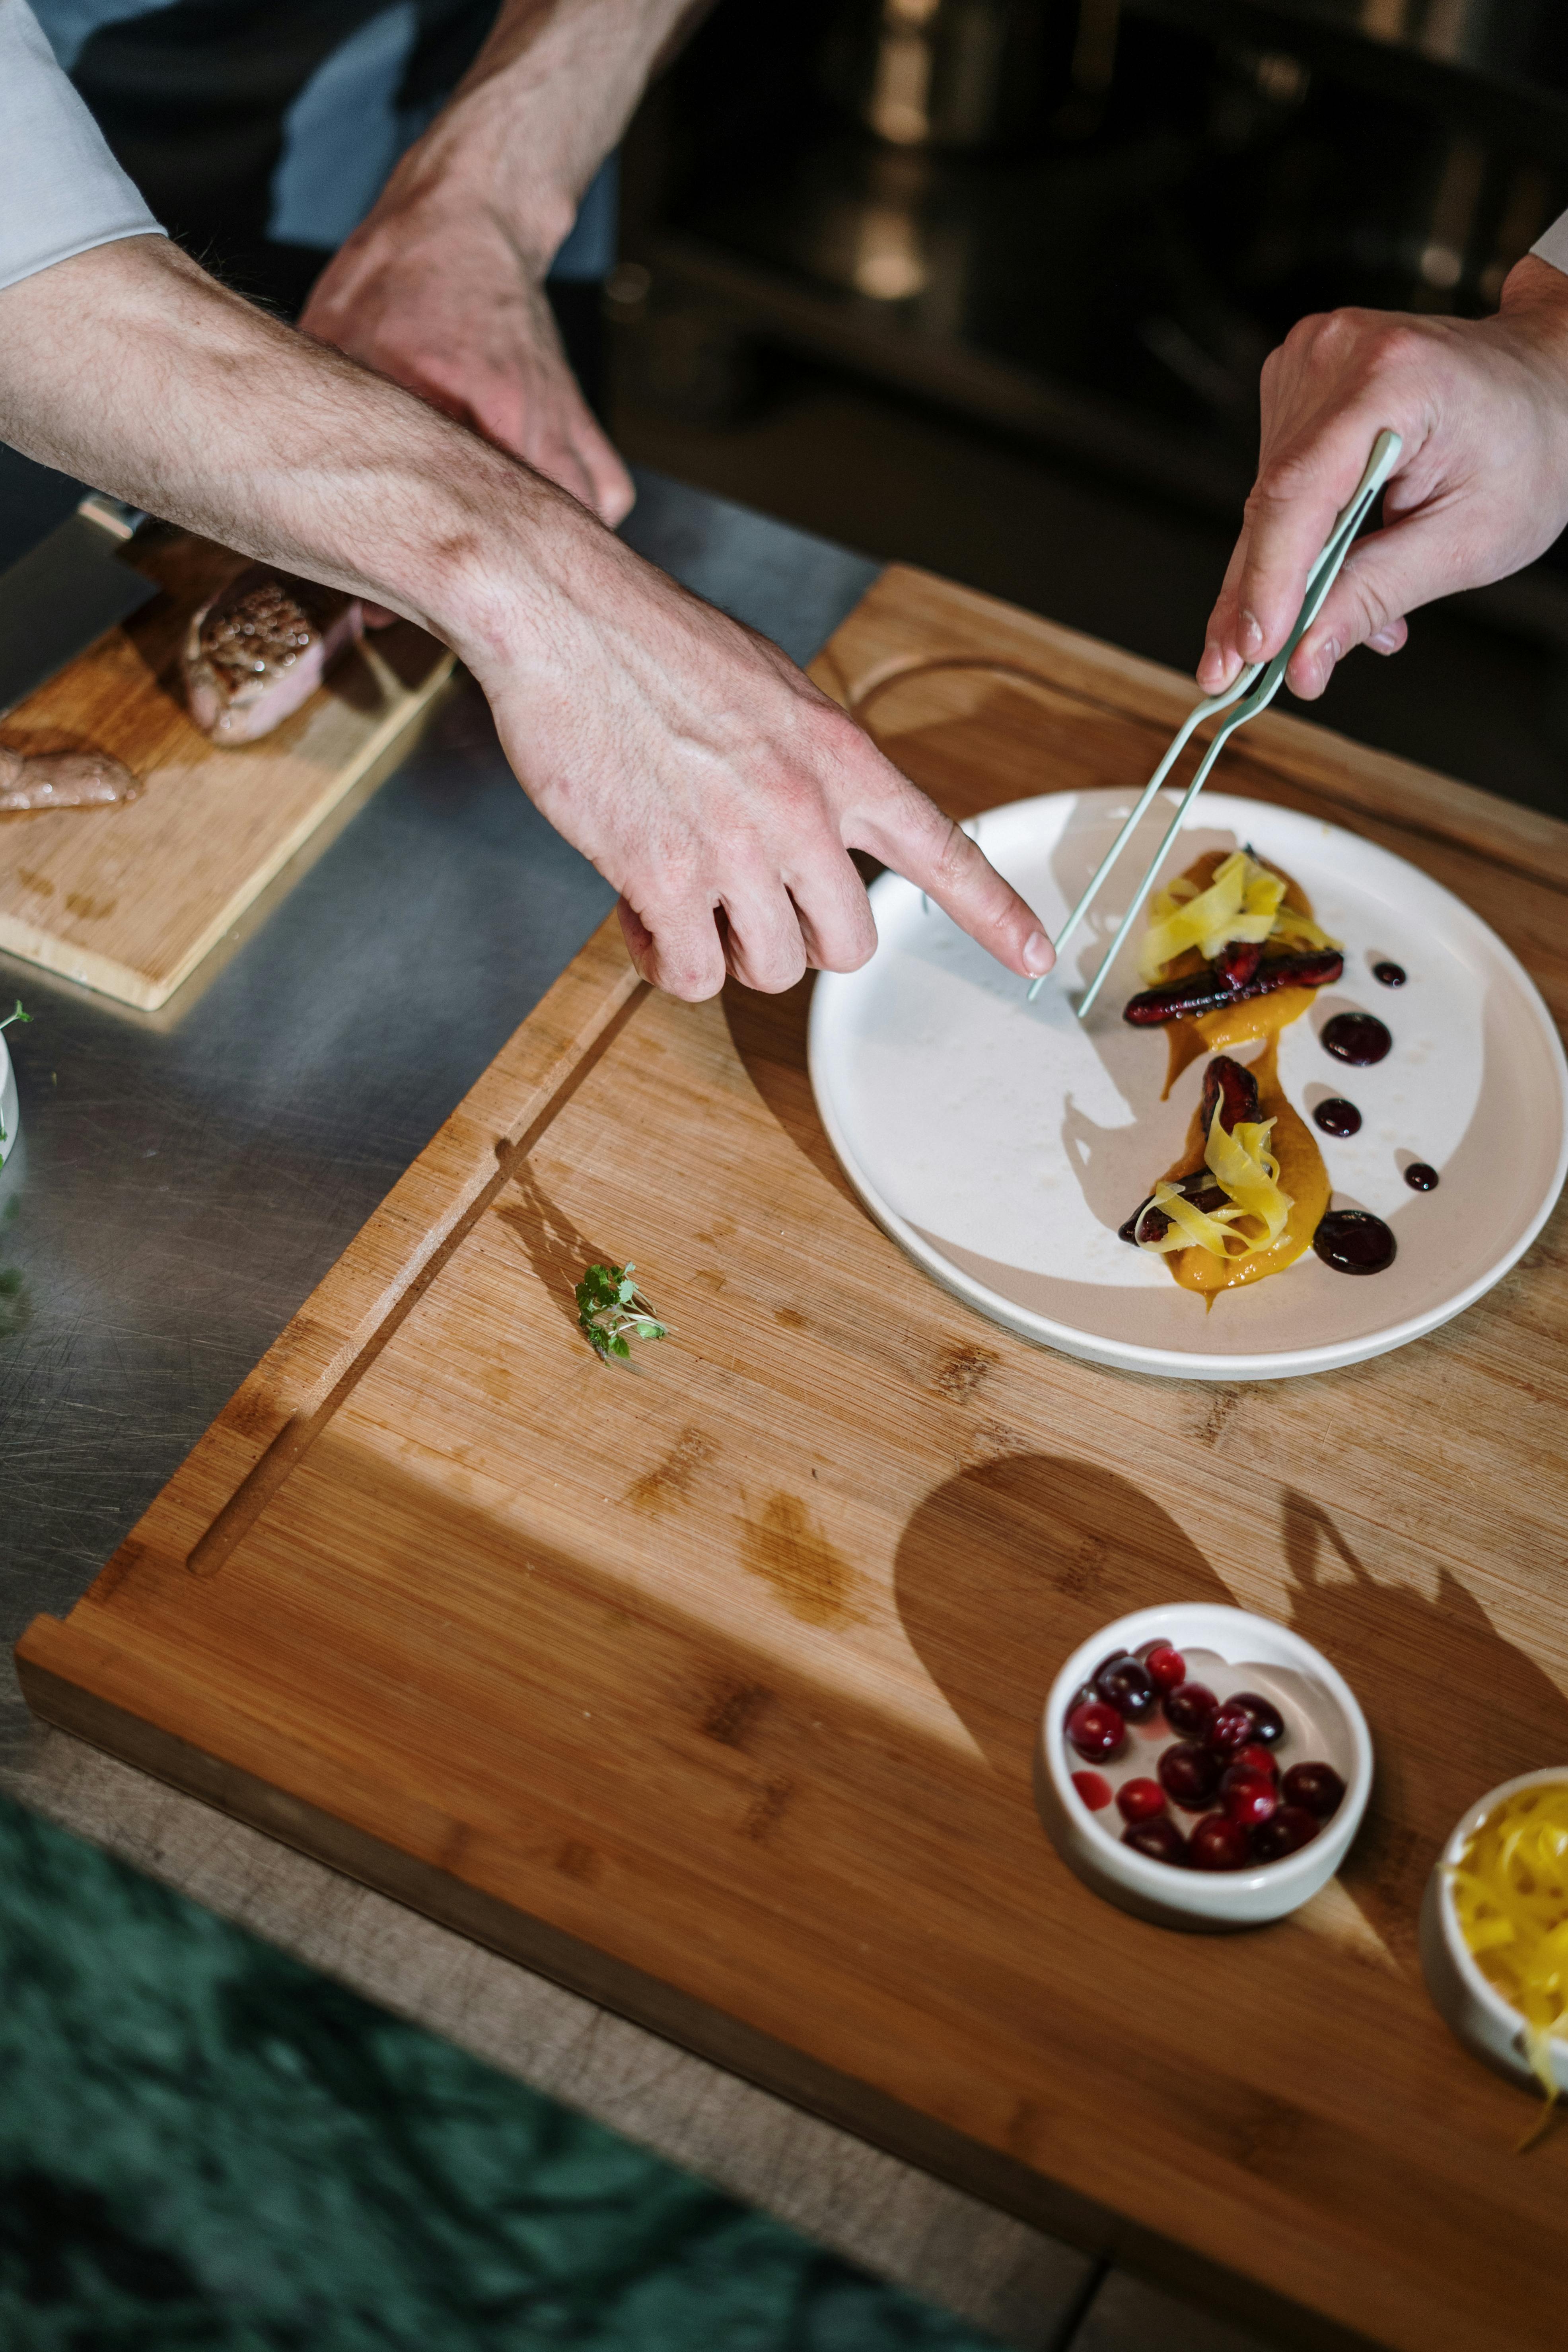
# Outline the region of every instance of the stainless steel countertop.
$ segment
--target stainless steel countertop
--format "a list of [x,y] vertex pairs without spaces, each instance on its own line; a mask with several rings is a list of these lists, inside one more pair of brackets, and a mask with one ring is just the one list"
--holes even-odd
[[[479,690],[465,679],[446,700],[416,751],[312,861],[310,848],[162,1016],[142,1016],[0,956],[0,1000],[21,995],[34,1020],[8,1032],[21,1094],[21,1137],[0,1178],[0,1618],[8,1656],[0,1687],[0,1769],[26,1743],[26,1719],[8,1652],[35,1612],[68,1611],[238,1383],[613,903],[608,885],[540,818],[510,773]],[[806,661],[877,576],[877,564],[727,502],[646,472],[624,536],[649,559]],[[75,496],[58,478],[0,469],[0,562],[10,562]]]

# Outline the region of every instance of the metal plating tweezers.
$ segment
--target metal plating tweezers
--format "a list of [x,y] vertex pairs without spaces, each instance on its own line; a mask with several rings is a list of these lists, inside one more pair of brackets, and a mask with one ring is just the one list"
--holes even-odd
[[[1385,428],[1378,436],[1356,491],[1337,518],[1330,536],[1310,572],[1306,595],[1286,645],[1267,665],[1248,665],[1224,693],[1200,700],[1182,724],[1151,779],[1054,942],[1058,955],[1085,916],[1173,765],[1198,726],[1215,712],[1228,713],[1215,733],[1163,837],[1077,1011],[1079,1020],[1086,1018],[1141,909],[1178,831],[1230,735],[1272,702],[1297,646],[1317,616],[1357,534],[1401,453],[1400,435]],[[1032,1002],[1049,973],[1032,982],[1027,999]]]

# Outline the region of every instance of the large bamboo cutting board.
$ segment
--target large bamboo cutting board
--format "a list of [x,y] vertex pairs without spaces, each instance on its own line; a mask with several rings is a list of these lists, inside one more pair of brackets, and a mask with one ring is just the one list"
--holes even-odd
[[400,621],[344,657],[304,707],[254,745],[219,749],[190,722],[179,681],[179,652],[192,613],[245,565],[246,559],[188,535],[156,529],[137,539],[130,557],[167,592],[0,719],[0,740],[22,751],[97,748],[121,759],[145,783],[142,797],[121,807],[0,816],[0,948],[139,1008],[161,1007],[349,793],[404,741],[453,666],[450,654],[418,629]]
[[[838,1172],[814,1112],[804,1061],[805,992],[684,1008],[640,989],[606,929],[523,1026],[242,1389],[66,1622],[37,1619],[17,1654],[37,1711],[960,2179],[977,2192],[1136,2260],[1220,2265],[1271,2305],[1280,2338],[1331,2321],[1409,2352],[1560,2352],[1568,2249],[1568,2129],[1516,2159],[1531,2103],[1451,2042],[1422,1990],[1415,1937],[1424,1874],[1459,1811],[1502,1777],[1568,1756],[1568,1612],[1563,1610],[1568,1229],[1563,1215],[1482,1304],[1417,1347],[1316,1381],[1219,1390],[1115,1374],[1028,1348],[937,1291],[866,1218]],[[1107,1620],[1156,1599],[1230,1601],[1289,1620],[1342,1666],[1366,1705],[1381,1759],[1373,1811],[1343,1875],[1292,1922],[1229,1939],[1184,1938],[1121,1916],[1073,1880],[1043,1837],[1030,1795],[1037,1710],[1064,1654]],[[958,810],[1027,792],[1142,780],[1192,688],[1168,674],[917,573],[892,571],[846,624],[818,668],[911,772]],[[1568,1010],[1568,829],[1273,716],[1228,760],[1231,786],[1359,824],[1469,898]],[[631,1256],[675,1335],[628,1371],[596,1361],[574,1327],[572,1285],[587,1261]]]

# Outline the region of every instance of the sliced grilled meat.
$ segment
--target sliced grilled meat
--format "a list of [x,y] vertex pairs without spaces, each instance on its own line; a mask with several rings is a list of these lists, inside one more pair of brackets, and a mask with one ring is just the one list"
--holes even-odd
[[[1251,1069],[1227,1055],[1215,1055],[1205,1071],[1200,1108],[1201,1131],[1207,1137],[1217,1108],[1224,1131],[1232,1132],[1238,1122],[1256,1123],[1260,1114],[1258,1088]],[[1172,1222],[1163,1212],[1152,1208],[1151,1194],[1118,1231],[1121,1238],[1134,1244],[1164,1239]],[[1206,1214],[1224,1205],[1226,1196],[1205,1166],[1176,1180],[1183,1195]]]
[[1216,1108],[1220,1112],[1222,1129],[1231,1133],[1238,1122],[1255,1123],[1260,1117],[1258,1088],[1253,1071],[1226,1054],[1214,1056],[1205,1074],[1200,1110],[1203,1135],[1210,1134]]
[[260,565],[246,571],[195,614],[186,636],[184,665],[189,707],[195,724],[215,741],[227,745],[249,742],[270,731],[307,699],[334,660],[361,637],[365,622],[359,600]]
[[143,789],[142,782],[120,761],[107,754],[92,751],[29,755],[0,746],[0,815],[61,809],[113,805],[133,800]]
[[1287,987],[1321,987],[1338,980],[1343,971],[1343,958],[1338,950],[1304,950],[1260,962],[1249,979],[1232,986],[1218,964],[1133,995],[1124,1008],[1123,1019],[1134,1025],[1159,1025],[1184,1015],[1200,1014]]

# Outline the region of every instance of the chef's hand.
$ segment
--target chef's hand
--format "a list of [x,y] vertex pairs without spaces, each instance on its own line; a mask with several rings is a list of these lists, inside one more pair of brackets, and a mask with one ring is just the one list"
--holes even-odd
[[1503,577],[1543,552],[1568,523],[1568,277],[1531,255],[1509,275],[1498,315],[1481,321],[1349,310],[1303,319],[1264,365],[1260,468],[1197,668],[1198,682],[1211,694],[1229,683],[1243,664],[1270,658],[1285,644],[1305,593],[1308,570],[1360,478],[1379,430],[1392,425],[1405,445],[1383,500],[1384,527],[1359,541],[1286,674],[1295,694],[1311,699],[1323,692],[1337,661],[1360,643],[1391,655],[1407,640],[1406,614],[1434,598]]
[[810,965],[848,970],[865,961],[876,940],[868,903],[849,852],[858,848],[898,869],[1020,977],[1048,970],[1053,953],[1031,911],[981,854],[775,646],[744,630],[644,562],[570,495],[427,404],[243,302],[162,237],[140,236],[89,249],[0,290],[0,439],[184,527],[403,614],[448,642],[484,688],[523,788],[621,893],[626,935],[644,975],[684,998],[711,995],[729,971],[761,990],[785,989]]
[[541,534],[533,560],[549,581],[544,610],[497,636],[493,655],[469,643],[462,650],[489,698],[511,763],[541,811],[617,887],[626,943],[642,976],[679,997],[697,1001],[717,992],[728,973],[759,991],[784,991],[809,968],[846,971],[860,967],[877,944],[870,906],[849,852],[860,849],[910,879],[1015,973],[1032,977],[1050,969],[1054,952],[1035,915],[963,833],[878,751],[864,732],[773,645],[695,598],[584,518],[574,532]]
[[630,509],[635,494],[627,470],[591,415],[566,360],[543,285],[542,258],[521,248],[509,227],[481,205],[461,205],[449,184],[426,184],[417,151],[395,174],[382,199],[319,278],[300,322],[302,329],[458,417],[566,489],[613,528]]

